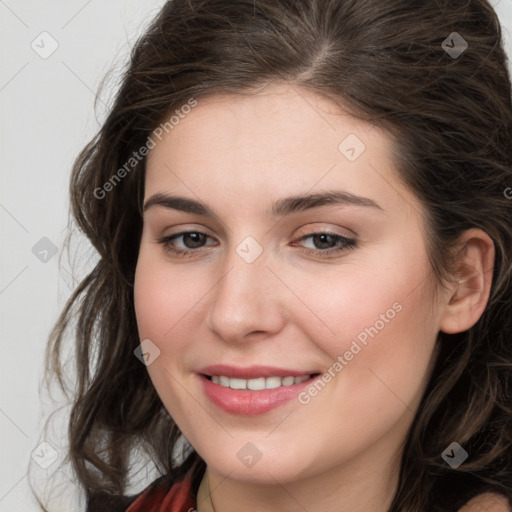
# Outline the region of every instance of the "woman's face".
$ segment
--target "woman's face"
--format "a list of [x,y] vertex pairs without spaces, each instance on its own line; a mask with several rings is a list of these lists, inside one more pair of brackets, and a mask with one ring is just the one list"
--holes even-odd
[[334,104],[302,89],[276,84],[253,96],[217,96],[201,101],[169,129],[147,157],[144,222],[135,282],[135,303],[140,339],[147,354],[148,372],[163,402],[183,433],[210,468],[241,481],[267,483],[284,482],[309,477],[338,468],[357,467],[361,461],[393,461],[411,423],[429,376],[443,305],[436,296],[422,231],[423,207],[399,181],[394,167],[390,139],[383,131],[340,112]]

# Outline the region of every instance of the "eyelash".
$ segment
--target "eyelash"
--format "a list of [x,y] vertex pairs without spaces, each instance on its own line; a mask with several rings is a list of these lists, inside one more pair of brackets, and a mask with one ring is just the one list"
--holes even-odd
[[[333,238],[337,246],[326,249],[320,249],[302,248],[301,251],[307,254],[319,257],[330,257],[355,248],[357,247],[357,241],[355,240],[330,231],[314,232],[303,236],[297,240],[302,241],[315,236],[327,235]],[[191,257],[199,253],[204,251],[204,246],[196,249],[178,249],[172,245],[173,241],[188,234],[196,234],[203,235],[209,238],[206,234],[199,231],[184,231],[175,234],[163,237],[158,240],[159,244],[163,245],[166,251],[180,257]]]

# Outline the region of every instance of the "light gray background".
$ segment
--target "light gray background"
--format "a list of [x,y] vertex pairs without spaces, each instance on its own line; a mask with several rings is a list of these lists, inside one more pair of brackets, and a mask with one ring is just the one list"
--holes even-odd
[[[71,165],[80,150],[96,132],[105,117],[105,104],[111,96],[111,89],[106,90],[94,111],[94,101],[101,79],[112,68],[114,79],[125,64],[131,45],[163,4],[164,0],[48,0],[44,2],[33,0],[0,0],[0,152],[1,169],[0,196],[0,231],[2,239],[0,266],[0,302],[2,351],[0,388],[0,511],[27,512],[40,510],[29,490],[27,470],[32,454],[43,463],[62,459],[63,450],[58,441],[65,442],[65,432],[58,432],[51,442],[56,451],[41,445],[43,419],[51,404],[42,405],[39,392],[46,338],[74,284],[65,258],[59,271],[59,262],[68,216],[67,190]],[[503,26],[508,52],[512,58],[512,0],[493,0]],[[60,251],[44,263],[31,250],[43,237],[47,237]],[[42,478],[59,464],[54,463],[46,470],[35,464],[35,478]],[[87,262],[92,254],[85,244],[77,262]],[[53,505],[52,512],[73,510],[63,497],[63,505]],[[46,56],[54,42],[47,36],[40,36],[47,31],[59,46],[52,55]],[[83,275],[84,268],[79,266],[76,275]],[[32,41],[39,54],[31,47]]]

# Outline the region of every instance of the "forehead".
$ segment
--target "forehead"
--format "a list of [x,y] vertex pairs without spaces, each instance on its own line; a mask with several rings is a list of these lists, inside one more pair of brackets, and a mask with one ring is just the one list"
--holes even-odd
[[172,125],[168,125],[155,149],[151,151],[148,164],[158,154],[166,150],[161,147],[174,141],[176,145],[189,145],[197,141],[215,141],[214,147],[220,151],[232,149],[259,152],[262,147],[267,152],[293,150],[288,156],[292,158],[305,143],[307,149],[319,148],[338,157],[338,145],[348,133],[355,133],[366,143],[384,150],[392,143],[389,136],[374,126],[350,116],[337,105],[325,97],[292,85],[270,85],[257,93],[248,94],[216,95],[200,99],[195,107],[184,109],[180,117],[174,116]]
[[210,199],[237,201],[249,206],[252,200],[259,202],[263,199],[275,200],[284,195],[290,195],[336,187],[351,193],[371,195],[380,203],[379,198],[388,195],[390,200],[399,200],[410,193],[404,189],[397,195],[400,185],[394,164],[392,137],[379,128],[350,116],[337,105],[323,96],[290,85],[274,85],[253,95],[218,95],[199,100],[196,106],[183,112],[178,122],[165,132],[147,157],[146,196],[164,191],[191,193]]

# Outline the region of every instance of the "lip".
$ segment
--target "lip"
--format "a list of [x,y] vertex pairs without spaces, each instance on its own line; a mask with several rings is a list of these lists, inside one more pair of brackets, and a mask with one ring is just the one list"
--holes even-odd
[[[204,393],[213,404],[225,412],[232,414],[247,416],[254,416],[263,414],[279,407],[294,398],[321,376],[317,371],[298,371],[280,368],[264,366],[254,366],[247,368],[240,368],[224,365],[213,365],[201,369],[198,374]],[[248,379],[252,378],[277,376],[281,377],[310,375],[315,374],[312,378],[300,383],[289,386],[282,386],[278,388],[254,391],[250,390],[234,390],[212,382],[206,377],[213,375]]]

